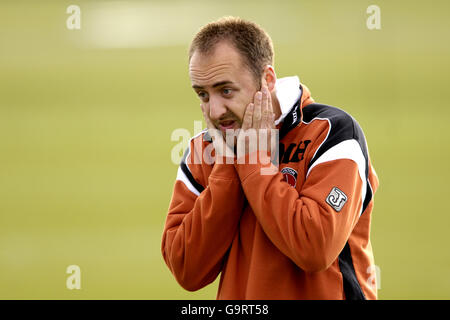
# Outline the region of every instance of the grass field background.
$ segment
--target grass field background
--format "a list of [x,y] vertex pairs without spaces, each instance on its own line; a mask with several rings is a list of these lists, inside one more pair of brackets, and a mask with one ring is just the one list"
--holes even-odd
[[[371,239],[381,278],[380,299],[450,299],[449,205],[450,157],[448,124],[450,120],[449,1],[395,1],[244,1],[215,2],[211,1],[4,1],[0,2],[0,299],[215,299],[217,282],[197,292],[187,292],[178,285],[165,265],[160,252],[161,235],[178,166],[171,162],[171,151],[176,143],[169,138],[176,128],[185,128],[193,133],[194,121],[202,119],[197,100],[191,89],[187,71],[187,46],[199,26],[224,15],[234,15],[253,20],[263,26],[273,38],[276,53],[275,66],[278,77],[297,75],[310,89],[316,101],[341,107],[357,118],[366,135],[373,164],[382,182],[375,198]],[[68,30],[66,9],[71,3],[81,7],[81,30]],[[366,8],[373,3],[381,8],[381,30],[368,30]],[[66,268],[73,264],[81,267],[81,290],[68,290]]]

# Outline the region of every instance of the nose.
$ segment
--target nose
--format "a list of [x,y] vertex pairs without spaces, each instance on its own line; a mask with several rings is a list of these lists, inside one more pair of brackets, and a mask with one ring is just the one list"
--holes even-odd
[[214,121],[215,121],[219,120],[222,116],[226,114],[227,110],[226,106],[225,105],[221,99],[217,98],[210,97],[209,101],[210,109],[210,118]]

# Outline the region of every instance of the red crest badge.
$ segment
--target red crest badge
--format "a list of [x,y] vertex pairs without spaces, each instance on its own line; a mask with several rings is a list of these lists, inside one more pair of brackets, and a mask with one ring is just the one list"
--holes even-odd
[[291,168],[287,167],[283,168],[281,171],[282,175],[283,174],[285,181],[293,187],[297,186],[296,185],[297,177],[298,176],[297,171]]

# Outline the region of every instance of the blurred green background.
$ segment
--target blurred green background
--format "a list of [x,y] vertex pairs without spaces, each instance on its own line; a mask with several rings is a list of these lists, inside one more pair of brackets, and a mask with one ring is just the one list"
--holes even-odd
[[[297,75],[310,89],[316,101],[341,107],[353,115],[365,131],[373,164],[380,178],[381,186],[376,194],[371,237],[376,264],[380,269],[379,299],[450,299],[449,206],[450,157],[448,132],[450,91],[449,1],[395,1],[216,1],[2,1],[0,5],[0,299],[215,299],[218,282],[196,292],[187,292],[178,285],[164,263],[160,250],[162,232],[178,166],[171,161],[171,150],[180,141],[171,141],[171,133],[178,128],[185,128],[193,134],[195,120],[202,120],[198,101],[191,89],[187,71],[187,50],[190,40],[201,25],[225,15],[241,16],[261,24],[273,38],[275,49],[275,67],[278,77]],[[373,3],[381,8],[381,30],[368,30],[366,8]],[[73,263],[81,268],[81,290],[68,290],[66,268]],[[68,5],[81,7],[81,30],[69,30],[66,25]]]

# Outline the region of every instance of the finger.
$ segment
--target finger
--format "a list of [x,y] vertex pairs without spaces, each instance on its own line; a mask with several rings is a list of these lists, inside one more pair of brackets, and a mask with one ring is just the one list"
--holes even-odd
[[207,127],[207,131],[214,143],[216,140],[216,135],[217,137],[215,130],[216,129],[209,117],[205,108],[204,105],[201,105],[203,116],[205,120]]
[[[215,126],[209,117],[208,112],[206,108],[207,107],[202,104],[201,103],[201,107],[205,121],[207,125],[208,133],[212,140],[216,156],[220,158],[221,157],[223,156],[224,152],[224,145],[226,145],[223,139],[223,137],[221,133]],[[226,151],[226,155],[228,156],[230,152]]]
[[263,90],[262,113],[261,128],[271,128],[273,123],[272,119],[272,115],[273,113],[271,109],[270,96],[270,94],[266,86],[265,88],[264,86]]
[[268,108],[268,102],[269,94],[267,86],[263,86],[261,91],[262,93],[262,111],[267,110]]
[[273,113],[273,108],[271,94],[269,90],[268,91],[268,87],[265,88],[267,88],[268,96],[268,110]]
[[242,130],[246,130],[252,127],[253,115],[254,108],[254,104],[252,103],[250,103],[247,107],[244,115],[243,122],[241,128]]
[[261,84],[262,87],[266,86],[267,88],[267,82],[265,77],[262,77]]
[[256,129],[260,128],[261,124],[262,108],[261,110],[262,102],[262,93],[259,91],[255,93],[254,100],[254,104],[253,119],[253,123],[252,127]]
[[268,110],[270,114],[270,121],[269,119],[270,124],[270,128],[275,128],[275,114],[273,108],[271,94],[272,93],[268,92]]
[[208,129],[215,129],[215,127],[208,115],[206,108],[207,107],[203,104],[199,105],[201,106],[202,112]]
[[206,122],[208,120],[206,108],[204,104],[200,104],[200,105],[202,112],[203,116],[204,116]]

